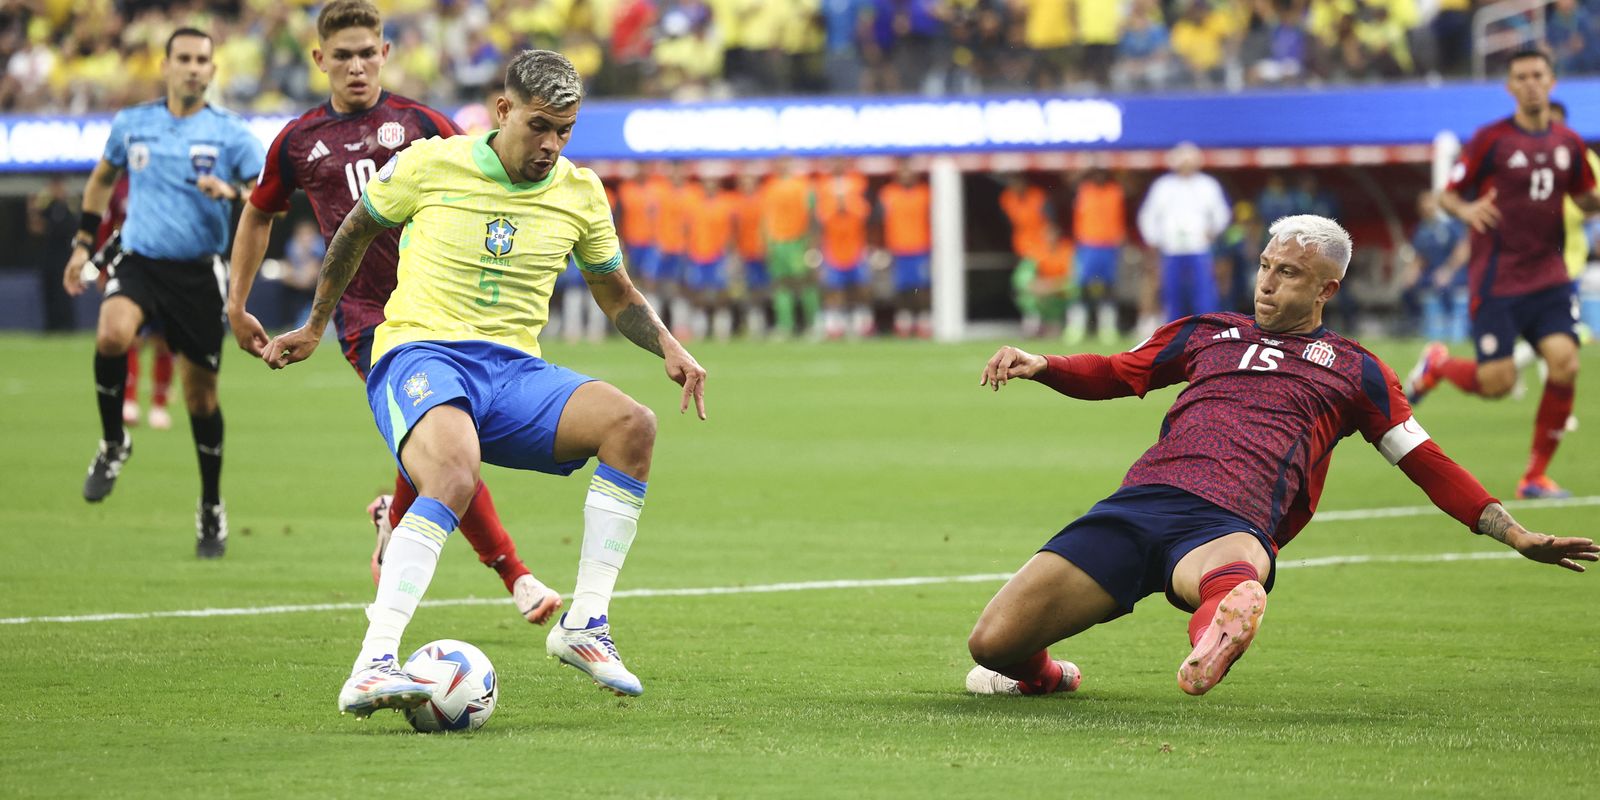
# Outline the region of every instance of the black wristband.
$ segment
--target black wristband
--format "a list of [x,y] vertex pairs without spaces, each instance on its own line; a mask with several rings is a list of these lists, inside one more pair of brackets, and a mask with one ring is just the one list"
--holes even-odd
[[78,228],[78,233],[88,234],[91,243],[97,236],[103,221],[103,215],[87,211],[82,211]]

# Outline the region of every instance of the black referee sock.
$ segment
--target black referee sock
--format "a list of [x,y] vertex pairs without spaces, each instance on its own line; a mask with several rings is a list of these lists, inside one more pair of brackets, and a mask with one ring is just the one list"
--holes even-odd
[[224,426],[222,414],[220,408],[209,417],[202,417],[191,414],[190,418],[192,434],[195,442],[202,480],[202,503],[209,505],[214,505],[220,502],[220,477],[222,466],[222,453]]
[[120,446],[124,440],[124,424],[122,414],[128,369],[126,354],[105,357],[96,352],[94,359],[94,379],[99,413],[102,425],[102,438],[107,442]]

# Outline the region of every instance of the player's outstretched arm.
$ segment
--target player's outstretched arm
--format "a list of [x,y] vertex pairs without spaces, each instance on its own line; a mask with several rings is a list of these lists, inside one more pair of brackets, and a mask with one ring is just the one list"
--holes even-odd
[[262,357],[271,368],[276,369],[307,359],[319,344],[341,296],[355,274],[368,247],[386,228],[370,215],[364,203],[357,203],[346,217],[328,246],[308,321],[301,327],[272,339],[262,352]]
[[1557,537],[1529,531],[1514,520],[1506,509],[1498,503],[1492,503],[1485,507],[1474,530],[1478,533],[1489,536],[1513,548],[1530,560],[1557,565],[1576,572],[1584,572],[1586,568],[1577,561],[1600,561],[1600,546],[1590,539],[1575,537]]
[[226,309],[230,326],[240,348],[257,357],[261,356],[269,338],[259,320],[247,311],[247,301],[267,249],[273,225],[273,214],[257,207],[252,203],[246,202],[242,210],[230,258],[230,276]]
[[980,378],[980,386],[991,386],[993,391],[998,391],[1005,383],[1014,378],[1031,379],[1040,374],[1047,367],[1047,360],[1045,356],[1030,353],[1009,345],[1000,348],[987,362]]
[[621,268],[602,274],[583,272],[584,277],[597,304],[623,335],[638,346],[664,358],[667,376],[683,387],[679,413],[687,411],[692,397],[699,419],[707,419],[704,396],[707,373],[669,331],[641,293],[636,289],[625,271]]

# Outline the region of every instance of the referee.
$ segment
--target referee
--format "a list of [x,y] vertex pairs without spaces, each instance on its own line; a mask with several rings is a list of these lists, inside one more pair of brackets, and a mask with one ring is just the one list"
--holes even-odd
[[203,31],[183,27],[169,36],[163,65],[166,99],[124,109],[115,116],[102,159],[95,167],[84,192],[83,211],[62,282],[70,295],[83,292],[82,272],[114,186],[125,169],[130,173],[127,218],[122,229],[121,252],[112,257],[97,328],[94,377],[103,436],[83,487],[84,499],[96,503],[109,495],[133,448],[121,417],[127,366],[126,354],[146,321],[160,323],[179,363],[201,474],[201,494],[197,516],[197,557],[218,558],[225,554],[227,529],[220,489],[224,421],[218,403],[217,377],[224,335],[224,272],[220,257],[227,245],[233,203],[250,191],[263,166],[263,147],[238,116],[205,103],[204,96],[215,72],[212,38]]

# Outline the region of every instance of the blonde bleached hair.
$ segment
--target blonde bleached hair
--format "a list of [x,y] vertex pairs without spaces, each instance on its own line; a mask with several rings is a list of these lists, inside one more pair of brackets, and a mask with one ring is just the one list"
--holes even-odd
[[1290,240],[1332,262],[1338,269],[1337,279],[1343,280],[1350,263],[1353,245],[1351,235],[1333,219],[1307,214],[1282,217],[1272,223],[1268,231],[1271,240],[1286,242]]

